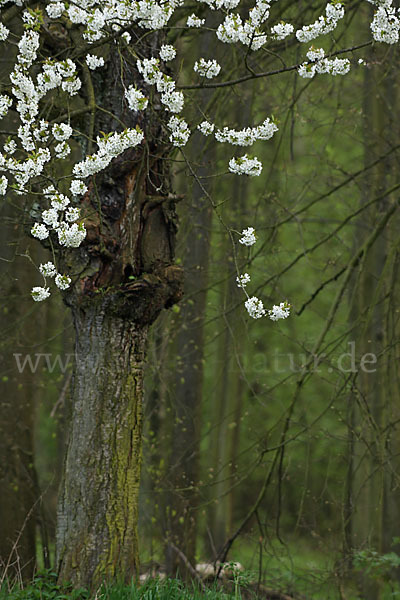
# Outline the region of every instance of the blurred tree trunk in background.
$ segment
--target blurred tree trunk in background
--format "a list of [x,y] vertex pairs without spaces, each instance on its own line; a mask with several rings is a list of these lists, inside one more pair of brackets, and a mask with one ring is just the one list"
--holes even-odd
[[[346,519],[352,525],[347,527],[347,538],[352,540],[352,546],[358,549],[370,548],[382,554],[393,550],[393,538],[400,535],[399,455],[397,442],[399,410],[399,350],[397,341],[400,333],[395,307],[399,304],[398,259],[398,219],[394,219],[362,259],[354,289],[353,313],[358,319],[355,342],[356,356],[369,355],[356,376],[352,409],[350,415],[349,449],[353,466],[353,482],[348,484]],[[365,146],[365,164],[371,163],[394,147],[398,139],[395,113],[398,102],[398,52],[390,50],[390,71],[381,75],[381,80],[375,81],[371,70],[365,69],[364,94]],[[379,196],[396,182],[396,155],[392,154],[383,160],[366,176],[362,192],[363,204]],[[365,239],[372,231],[394,198],[393,194],[375,203],[364,214],[357,229]],[[361,582],[363,598],[370,600],[381,598],[381,583],[362,577]],[[371,60],[383,60],[382,52],[371,50]],[[374,354],[377,362],[369,362]],[[350,520],[351,508],[354,512]]]
[[[15,224],[16,214],[6,205],[2,205],[2,221],[7,223],[7,227],[3,226],[3,232],[0,253],[1,292],[2,302],[0,308],[1,347],[0,402],[0,577],[6,569],[8,577],[26,580],[31,578],[36,567],[36,523],[39,513],[40,496],[35,468],[33,446],[35,409],[34,396],[34,376],[28,364],[24,364],[24,357],[35,348],[38,332],[36,310],[27,291],[35,273],[28,258],[20,258],[15,255],[24,251],[28,244],[25,240],[22,227]],[[16,242],[16,228],[19,234]],[[36,358],[33,354],[33,366]],[[13,355],[20,354],[20,358]]]
[[[208,279],[208,268],[211,233],[212,207],[204,189],[210,192],[210,186],[190,178],[192,189],[187,190],[187,205],[185,217],[186,225],[181,227],[185,232],[185,238],[183,242],[183,264],[185,272],[185,296],[180,312],[176,315],[174,328],[176,333],[173,347],[176,363],[172,384],[172,432],[169,471],[169,483],[171,490],[168,500],[166,542],[166,559],[167,571],[171,576],[179,572],[181,577],[188,578],[192,576],[186,560],[193,566],[195,562],[197,527],[197,515],[199,471],[199,460],[201,425],[201,410],[203,395],[204,335],[204,325]],[[196,149],[203,163],[197,170],[197,176],[201,178],[209,174],[212,156],[207,148],[210,142],[202,140]]]
[[[215,383],[212,399],[213,428],[210,437],[209,453],[212,458],[212,470],[209,474],[211,483],[210,494],[212,501],[210,514],[208,535],[210,544],[211,556],[216,559],[226,541],[228,535],[232,532],[234,508],[235,488],[234,484],[241,424],[243,394],[241,362],[245,352],[245,324],[243,312],[243,292],[237,287],[236,276],[237,278],[236,266],[232,256],[231,243],[223,230],[220,251],[220,272],[224,278],[219,297],[219,324],[220,330],[217,346],[214,377]],[[232,180],[231,194],[233,210],[229,210],[225,216],[231,222],[243,222],[246,206],[248,179],[243,177],[239,182]],[[251,112],[251,101],[246,108],[246,112]]]

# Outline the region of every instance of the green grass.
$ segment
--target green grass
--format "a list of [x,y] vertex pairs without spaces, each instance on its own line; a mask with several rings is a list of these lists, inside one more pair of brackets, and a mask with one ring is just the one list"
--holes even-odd
[[105,585],[95,592],[91,593],[84,589],[74,590],[68,584],[62,585],[57,584],[56,573],[49,571],[37,575],[31,584],[22,589],[18,586],[14,586],[10,589],[7,584],[3,584],[0,593],[0,600],[242,600],[241,588],[236,587],[236,591],[230,594],[215,588],[201,590],[198,586],[185,586],[181,581],[170,579],[165,580],[153,579],[138,587],[133,583],[129,585],[118,584],[110,585]]

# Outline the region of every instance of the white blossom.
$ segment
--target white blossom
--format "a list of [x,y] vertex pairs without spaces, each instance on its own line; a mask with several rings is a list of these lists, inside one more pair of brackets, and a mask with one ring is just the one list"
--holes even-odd
[[286,302],[282,302],[278,305],[273,305],[273,308],[270,310],[268,310],[268,315],[271,320],[276,321],[280,319],[284,319],[288,317],[290,313],[290,305]]
[[70,202],[69,198],[62,194],[60,194],[56,193],[56,194],[50,196],[51,202],[51,206],[57,211],[62,211],[66,209],[66,208],[70,203]]
[[282,22],[277,24],[271,28],[271,33],[274,38],[275,39],[279,41],[284,39],[288,36],[293,33],[294,29],[293,25],[286,23]]
[[88,189],[84,182],[80,180],[73,180],[70,185],[70,190],[73,195],[76,196],[82,195],[86,193]]
[[49,288],[38,287],[38,286],[32,288],[31,293],[33,300],[38,302],[47,299],[50,295],[50,293]]
[[86,237],[86,229],[82,223],[79,224],[75,223],[69,225],[63,221],[57,229],[58,238],[60,245],[68,247],[78,247]]
[[64,11],[65,10],[65,6],[63,2],[51,2],[51,3],[47,5],[46,10],[47,13],[50,18],[55,19],[60,17]]
[[81,82],[80,80],[77,76],[76,78],[72,78],[62,82],[61,86],[64,91],[68,92],[70,96],[76,95],[81,87]]
[[246,246],[251,246],[255,244],[257,240],[256,234],[255,233],[255,229],[252,227],[247,227],[249,228],[243,230],[241,234],[243,236],[239,239],[239,243],[240,243]]
[[251,146],[255,141],[260,140],[266,141],[271,138],[278,129],[275,123],[271,120],[268,117],[262,124],[256,127],[248,127],[241,130],[230,129],[226,127],[217,130],[215,134],[216,140],[222,143],[228,142],[233,145],[244,146]]
[[197,60],[194,65],[194,71],[198,73],[200,76],[205,77],[210,79],[217,76],[221,70],[221,66],[217,62],[215,59],[209,60],[205,60],[204,58],[200,58],[198,62]]
[[66,140],[70,138],[73,132],[73,130],[71,126],[67,124],[63,123],[59,123],[61,124],[57,124],[53,125],[52,129],[52,133],[54,137],[56,140],[61,142]]
[[8,96],[4,95],[0,95],[0,118],[4,117],[8,112],[8,111],[12,104],[12,99]]
[[224,21],[217,29],[216,35],[221,42],[232,44],[238,42],[240,42],[249,47],[254,51],[255,51],[262,47],[267,41],[267,36],[260,31],[259,26],[259,22],[263,20],[260,13],[250,13],[250,19],[243,23],[240,15],[238,14],[231,13],[226,16]]
[[350,63],[349,59],[341,59],[336,57],[333,59],[325,58],[325,53],[323,49],[311,47],[307,53],[307,57],[310,62],[308,63],[303,63],[298,69],[299,75],[304,78],[312,78],[316,73],[321,74],[327,73],[334,76],[339,75],[344,75],[348,73],[350,69]]
[[30,67],[36,58],[38,49],[40,44],[40,40],[39,33],[35,31],[29,30],[25,31],[18,45],[19,51],[17,58],[18,62],[25,67]]
[[190,136],[190,130],[187,123],[184,119],[178,117],[172,116],[168,122],[168,126],[171,131],[171,134],[169,138],[170,142],[175,146],[180,147],[184,146],[187,142]]
[[388,3],[386,2],[384,6],[379,6],[370,25],[375,41],[382,42],[389,44],[396,44],[399,40],[400,20],[396,15],[396,9]]
[[200,28],[205,23],[205,19],[198,18],[194,13],[187,18],[187,26],[191,28]]
[[62,142],[54,147],[55,152],[56,154],[56,158],[60,159],[64,159],[70,154],[71,150],[70,145],[66,142]]
[[159,59],[154,57],[149,59],[146,58],[142,60],[137,60],[137,67],[139,71],[142,75],[146,83],[151,84],[156,84],[160,76]]
[[71,207],[70,205],[66,211],[65,216],[66,220],[70,222],[77,221],[80,217],[80,209],[76,207]]
[[262,169],[262,164],[256,157],[252,158],[246,154],[241,157],[235,158],[234,156],[229,162],[229,171],[236,174],[245,174],[251,176],[260,176]]
[[17,144],[16,144],[15,140],[11,139],[4,144],[4,152],[5,152],[10,155],[14,154],[17,148]]
[[33,137],[39,142],[45,142],[48,140],[49,134],[49,123],[46,121],[42,119],[37,124],[37,122],[32,125],[34,125],[33,132]]
[[8,29],[4,24],[0,23],[0,41],[5,41],[10,33]]
[[121,36],[122,40],[123,38],[128,46],[131,40],[131,36],[129,32],[124,32]]
[[160,59],[166,62],[170,61],[174,59],[176,55],[176,51],[174,47],[171,45],[162,45],[159,53]]
[[46,225],[50,226],[54,228],[58,226],[58,221],[59,217],[58,212],[55,208],[51,208],[42,212],[42,219]]
[[244,289],[250,281],[250,277],[248,273],[243,273],[245,274],[240,274],[237,278],[236,276],[237,285],[239,288],[243,288]]
[[261,300],[254,296],[245,301],[245,306],[249,314],[252,318],[257,319],[265,316],[266,312],[264,308],[263,303]]
[[240,1],[241,0],[216,0],[215,4],[218,9],[219,9],[223,8],[227,10],[231,10],[235,8],[239,5]]
[[111,160],[129,148],[140,144],[144,136],[143,132],[139,128],[135,129],[127,129],[120,133],[116,132],[104,136],[103,138],[97,137],[97,142],[99,149],[97,153],[86,157],[86,159],[75,165],[73,169],[73,174],[84,178],[99,172],[105,168],[110,164]]
[[39,266],[39,270],[41,274],[45,277],[54,277],[57,273],[57,272],[56,268],[52,262],[49,262],[42,264]]
[[31,230],[31,232],[32,236],[40,240],[46,239],[49,235],[49,232],[47,228],[44,224],[39,223],[35,223]]
[[207,121],[204,121],[198,125],[198,128],[203,135],[207,136],[213,133],[214,129],[215,129],[215,125]]
[[90,55],[89,53],[86,57],[86,63],[91,70],[94,70],[99,67],[104,66],[105,62],[103,57],[99,57],[95,55]]
[[5,176],[1,176],[0,179],[0,195],[5,195],[7,190],[8,182],[7,178]]
[[332,31],[336,28],[338,21],[344,17],[344,7],[339,1],[334,3],[328,3],[326,7],[326,16],[320,16],[319,19],[312,24],[304,26],[304,27],[296,32],[297,39],[301,42],[308,42],[320,36],[328,33]]
[[249,21],[253,27],[258,27],[268,19],[270,12],[270,2],[265,0],[257,0],[255,5],[249,12]]
[[171,92],[167,92],[161,95],[161,101],[167,108],[170,112],[177,113],[181,112],[183,108],[184,104],[184,97],[182,92],[178,91],[173,91]]
[[69,276],[65,275],[57,274],[55,278],[55,283],[58,288],[62,290],[68,289],[70,287],[71,279]]
[[230,14],[225,17],[224,23],[220,24],[217,30],[216,34],[219,40],[225,43],[233,43],[238,42],[243,34],[243,26],[241,17],[237,14]]
[[301,77],[306,78],[313,78],[316,72],[316,65],[314,64],[304,63],[300,65],[298,69],[298,73]]

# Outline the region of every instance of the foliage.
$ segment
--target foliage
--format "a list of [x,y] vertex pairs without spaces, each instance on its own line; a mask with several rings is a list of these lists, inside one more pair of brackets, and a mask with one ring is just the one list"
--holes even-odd
[[47,569],[36,576],[31,584],[22,589],[17,586],[10,590],[4,585],[0,593],[0,600],[239,600],[241,596],[241,576],[235,579],[235,589],[233,594],[219,590],[214,586],[202,589],[199,585],[185,586],[181,581],[174,579],[162,580],[158,578],[150,579],[139,587],[133,583],[129,585],[117,584],[104,585],[96,592],[92,594],[83,589],[72,590],[68,584],[57,584],[57,574]]
[[83,589],[78,589],[72,590],[68,584],[57,584],[57,574],[49,569],[42,571],[35,576],[32,583],[25,587],[13,586],[10,591],[5,582],[0,591],[0,600],[8,600],[89,600],[90,596],[89,592]]

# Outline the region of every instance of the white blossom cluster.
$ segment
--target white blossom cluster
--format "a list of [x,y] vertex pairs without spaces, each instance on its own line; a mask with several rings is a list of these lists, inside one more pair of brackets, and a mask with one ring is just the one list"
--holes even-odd
[[250,281],[251,279],[249,274],[247,273],[243,273],[245,274],[240,274],[237,278],[236,276],[237,285],[239,288],[243,288],[244,289]]
[[3,118],[8,112],[8,111],[12,104],[12,99],[10,98],[6,95],[0,95],[0,118]]
[[219,25],[216,34],[220,41],[231,44],[239,42],[251,48],[251,50],[255,51],[261,48],[267,41],[267,36],[261,32],[261,31],[257,23],[256,26],[251,18],[243,23],[241,16],[238,14],[230,13],[225,18],[224,22]]
[[[55,278],[55,284],[60,290],[64,290],[70,288],[71,278],[67,275],[58,273],[55,266],[52,262],[48,262],[40,265],[39,270],[43,277],[46,284],[46,278]],[[46,299],[50,296],[50,292],[48,287],[34,287],[31,292],[33,300],[38,301],[42,301]]]
[[125,97],[127,100],[129,108],[134,111],[145,110],[148,104],[148,99],[144,95],[142,91],[138,90],[135,86],[131,84],[125,92]]
[[41,215],[43,223],[35,223],[32,227],[31,232],[32,236],[40,240],[48,239],[51,229],[57,233],[59,245],[67,247],[78,247],[86,237],[86,230],[83,223],[75,223],[80,217],[80,210],[76,207],[71,207],[69,198],[62,194],[57,192],[52,185],[44,191],[50,202],[50,208],[42,211]]
[[271,28],[271,34],[274,39],[280,41],[284,39],[293,33],[294,29],[293,25],[286,23],[282,22],[277,24]]
[[[32,79],[29,68],[36,57],[38,46],[38,39],[37,32],[28,30],[23,35],[18,45],[19,51],[14,69],[10,75],[12,86],[11,91],[16,100],[16,107],[21,123],[18,129],[17,134],[23,150],[28,153],[25,159],[15,159],[10,156],[17,149],[15,141],[11,147],[8,142],[3,146],[7,156],[0,155],[0,167],[11,173],[15,181],[14,188],[17,193],[26,193],[26,187],[32,178],[39,176],[52,157],[49,147],[40,147],[40,143],[46,144],[49,136],[49,124],[43,120],[37,120],[40,100],[51,90],[59,87],[71,95],[76,94],[82,84],[77,76],[76,65],[69,59],[62,61],[46,61],[37,75],[36,82]],[[53,127],[52,132],[55,140],[61,143],[54,145],[54,158],[65,158],[70,152],[70,148],[66,141],[72,133],[71,127],[67,124],[58,124]],[[0,114],[4,115],[12,103],[12,99],[7,96],[0,96]]]
[[46,299],[50,296],[50,293],[49,288],[45,288],[37,286],[38,287],[33,287],[31,291],[31,295],[34,301],[42,301]]
[[163,73],[159,67],[159,59],[157,58],[137,60],[137,68],[142,75],[146,83],[152,85],[156,85],[157,91],[161,94],[160,99],[162,104],[164,104],[167,110],[174,113],[178,113],[182,111],[184,104],[184,98],[183,93],[179,91],[175,91],[175,82],[170,76]]
[[215,125],[207,121],[202,121],[198,126],[199,131],[204,135],[206,136],[210,135],[214,132],[215,126]]
[[0,23],[0,41],[5,41],[10,33],[7,27],[2,23]]
[[241,157],[235,158],[234,156],[229,162],[229,171],[233,173],[241,175],[243,174],[251,176],[259,176],[262,171],[262,163],[255,157],[250,157],[246,154]]
[[400,14],[400,10],[392,6],[392,0],[385,0],[382,2],[372,2],[379,5],[370,26],[375,41],[382,42],[389,44],[394,44],[399,41],[400,21],[398,15]]
[[103,57],[99,57],[95,55],[88,54],[86,57],[86,63],[89,68],[89,69],[94,70],[100,67],[104,66],[105,62]]
[[0,177],[0,195],[5,195],[7,190],[8,184],[8,180],[4,175]]
[[84,26],[83,38],[90,43],[97,41],[113,32],[118,32],[129,23],[136,24],[140,27],[149,30],[159,30],[167,25],[176,8],[183,4],[183,0],[167,0],[163,1],[149,0],[141,0],[137,2],[130,2],[118,0],[105,0],[101,2],[93,0],[82,0],[78,3],[60,2],[49,2],[46,8],[47,13],[50,18],[56,19],[64,15],[73,23]]
[[106,168],[114,158],[123,153],[126,149],[134,147],[140,144],[145,136],[138,126],[136,129],[126,129],[120,133],[116,132],[105,135],[103,138],[97,137],[97,142],[99,149],[97,153],[88,156],[82,161],[76,164],[73,169],[73,173],[78,177],[86,178],[99,172]]
[[268,315],[271,320],[276,321],[280,319],[285,319],[289,316],[290,312],[290,305],[286,302],[282,302],[278,305],[273,305],[273,308],[270,310],[268,310]]
[[271,120],[268,117],[260,126],[245,128],[239,131],[225,127],[222,130],[218,128],[215,134],[215,139],[220,142],[223,143],[227,142],[233,145],[244,146],[251,146],[255,141],[260,140],[266,141],[270,139],[278,129],[275,123]]
[[179,147],[186,145],[191,133],[187,123],[184,119],[172,115],[168,123],[168,127],[171,131],[169,138],[170,141],[174,146]]
[[[243,21],[241,16],[236,13],[229,13],[217,29],[216,35],[220,41],[230,44],[240,42],[254,51],[259,49],[267,43],[267,35],[262,31],[261,27],[269,17],[270,13],[270,0],[256,0],[255,6],[249,10],[248,20]],[[292,25],[280,24],[272,28],[272,36],[276,39],[282,39],[294,31]],[[215,6],[212,0],[207,0],[207,3],[213,8],[225,8],[228,10],[235,8],[240,2],[236,0],[216,1]]]
[[176,56],[176,52],[175,48],[171,45],[162,45],[159,54],[160,59],[165,62],[167,62],[173,60]]
[[350,69],[350,61],[347,59],[341,59],[336,57],[332,59],[325,58],[325,53],[323,49],[311,47],[307,54],[308,62],[302,63],[298,69],[298,75],[304,78],[313,78],[317,74],[329,74],[333,76],[340,75],[344,75],[348,73]]
[[303,27],[296,31],[296,37],[301,42],[308,42],[320,36],[328,33],[332,31],[336,28],[339,21],[343,18],[345,13],[343,5],[339,2],[332,2],[327,4],[325,12],[325,16],[320,16],[318,20],[311,24]]
[[257,319],[262,317],[266,315],[266,311],[261,300],[254,296],[249,298],[245,301],[245,307],[252,318]]
[[70,190],[73,195],[76,196],[84,195],[88,190],[88,189],[84,182],[80,180],[73,180],[70,185]]
[[215,59],[209,60],[205,60],[204,58],[200,58],[198,62],[197,60],[194,65],[194,71],[197,72],[200,76],[205,77],[210,79],[215,77],[220,73],[221,67]]
[[198,18],[194,13],[187,18],[187,22],[186,23],[188,28],[200,28],[205,23],[205,19]]
[[256,233],[255,235],[255,230],[252,226],[248,228],[243,230],[241,235],[243,236],[239,239],[239,243],[240,243],[246,246],[251,246],[255,244],[257,240]]

